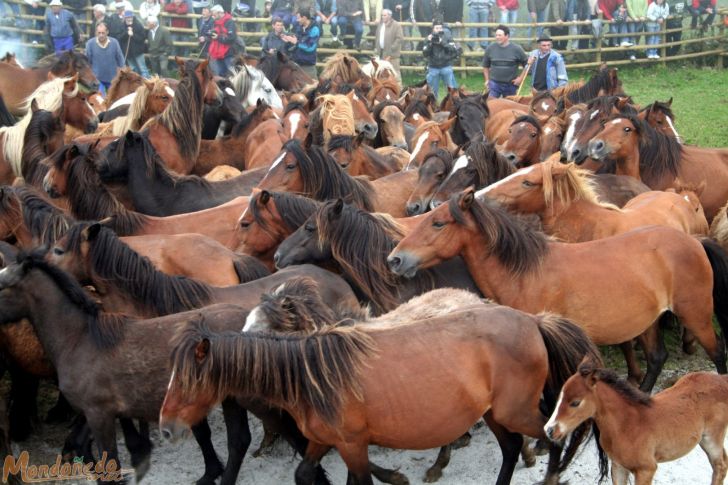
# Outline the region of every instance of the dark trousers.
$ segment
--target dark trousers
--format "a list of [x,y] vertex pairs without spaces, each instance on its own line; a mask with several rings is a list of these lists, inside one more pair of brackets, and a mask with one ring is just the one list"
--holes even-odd
[[[702,6],[695,8],[691,6],[687,6],[686,8],[692,15],[691,27],[696,29],[700,15],[705,14],[707,7]],[[712,24],[715,18],[715,7],[713,7],[713,13],[708,14],[708,15],[702,23],[702,27],[705,28]]]

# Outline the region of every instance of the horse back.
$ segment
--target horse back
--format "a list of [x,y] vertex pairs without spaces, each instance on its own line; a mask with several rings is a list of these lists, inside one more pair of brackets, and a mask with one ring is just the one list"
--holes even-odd
[[[699,196],[709,223],[728,199],[728,148],[704,148],[693,146],[684,146],[678,176],[671,185],[706,186]],[[668,187],[657,188],[653,187],[653,189],[661,190]]]

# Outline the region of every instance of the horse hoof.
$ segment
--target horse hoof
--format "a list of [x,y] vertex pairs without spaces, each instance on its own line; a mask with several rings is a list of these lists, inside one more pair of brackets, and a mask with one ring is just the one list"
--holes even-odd
[[222,475],[225,469],[219,461],[213,466],[213,470],[207,471],[201,478],[197,480],[196,485],[216,485],[216,479]]
[[215,485],[216,483],[216,477],[214,478],[209,477],[205,475],[196,481],[196,485]]
[[151,465],[150,454],[145,456],[139,463],[133,464],[135,471],[135,478],[137,483],[141,482],[141,481],[148,471]]
[[409,481],[406,475],[396,471],[393,471],[391,477],[390,485],[409,485]]
[[685,354],[692,355],[696,353],[698,349],[697,345],[695,341],[696,340],[692,340],[688,342],[683,342],[683,351]]
[[537,440],[535,445],[533,449],[534,454],[537,456],[543,456],[549,453],[549,445],[547,441],[545,440],[540,439],[538,440]]
[[452,443],[452,449],[458,449],[463,448],[470,445],[471,437],[472,437],[470,433],[466,431],[466,433],[462,435],[462,436]]
[[428,470],[423,480],[423,481],[427,483],[433,483],[438,481],[442,476],[442,469],[438,467],[434,467],[429,469]]

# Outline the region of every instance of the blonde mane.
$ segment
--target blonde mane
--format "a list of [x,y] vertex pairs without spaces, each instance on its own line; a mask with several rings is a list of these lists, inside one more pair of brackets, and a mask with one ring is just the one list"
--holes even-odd
[[114,136],[123,136],[128,130],[139,131],[148,120],[154,115],[159,113],[148,113],[147,108],[147,102],[150,95],[164,89],[168,86],[167,82],[157,76],[154,76],[148,80],[153,83],[151,90],[145,82],[135,90],[136,94],[127,115],[116,118],[110,122],[110,134]]
[[331,136],[336,135],[343,135],[356,136],[356,130],[351,102],[347,96],[343,95],[337,95],[328,94],[318,97],[321,100],[320,109],[321,118],[323,125],[324,142],[327,146]]
[[338,76],[341,82],[347,84],[357,82],[363,73],[362,69],[358,61],[354,57],[344,52],[339,52],[328,58],[324,65],[324,68],[320,76],[321,79],[330,79],[334,80]]
[[[615,206],[608,203],[601,202],[598,197],[595,188],[595,184],[590,171],[579,168],[573,163],[564,165],[552,156],[546,161],[541,164],[542,172],[542,184],[545,202],[547,207],[553,207],[555,197],[562,205],[567,206],[577,200],[584,200],[610,209],[621,210]],[[565,168],[563,175],[554,180],[553,173],[554,167]]]
[[24,135],[32,117],[31,102],[35,100],[39,109],[50,111],[57,111],[62,105],[63,97],[75,97],[78,93],[78,83],[76,83],[74,90],[69,93],[64,93],[64,83],[72,79],[71,77],[53,79],[42,84],[29,96],[22,102],[22,110],[26,112],[25,116],[16,124],[10,127],[0,128],[0,138],[4,133],[3,148],[3,154],[5,159],[11,166],[16,176],[22,176],[22,154],[24,142]]

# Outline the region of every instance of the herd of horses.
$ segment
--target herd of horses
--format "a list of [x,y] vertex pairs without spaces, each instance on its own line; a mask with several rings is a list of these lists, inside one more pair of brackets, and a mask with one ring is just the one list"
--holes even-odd
[[[262,420],[268,446],[280,435],[303,457],[292,478],[297,484],[330,482],[319,460],[334,447],[347,466],[350,483],[410,483],[402,473],[369,462],[368,445],[405,449],[441,448],[425,479],[438,480],[453,448],[468,442],[470,428],[482,418],[496,437],[504,459],[495,483],[510,483],[520,456],[532,467],[535,452],[548,452],[545,483],[556,484],[590,433],[596,436],[602,479],[611,467],[613,483],[651,483],[658,462],[679,458],[699,443],[710,459],[714,484],[722,483],[728,469],[723,443],[728,419],[726,340],[728,333],[728,150],[685,145],[676,130],[670,100],[639,108],[625,92],[615,69],[600,68],[589,80],[531,96],[503,100],[452,88],[440,103],[425,84],[402,88],[386,62],[374,59],[366,66],[342,52],[329,59],[319,79],[312,79],[282,53],[232,68],[229,78],[212,77],[207,61],[178,59],[179,79],[143,78],[123,68],[103,99],[84,55],[68,51],[27,69],[8,55],[0,63],[0,256],[0,348],[3,370],[10,375],[9,426],[0,436],[21,441],[33,432],[39,379],[53,380],[61,393],[47,419],[73,422],[61,453],[67,459],[118,458],[117,419],[138,480],[149,470],[152,447],[148,425],[158,423],[162,438],[173,440],[193,434],[203,454],[204,470],[198,484],[235,483],[251,441],[248,411]],[[662,334],[674,319],[683,327],[683,351],[693,353],[701,346],[719,373],[692,373],[653,397],[649,395],[668,357]],[[207,415],[221,403],[227,434],[228,460],[223,465],[213,448]],[[618,345],[626,357],[628,379],[604,367],[597,345]],[[646,354],[645,372],[635,354],[637,346]],[[0,455],[10,454],[9,440],[0,440]]]

